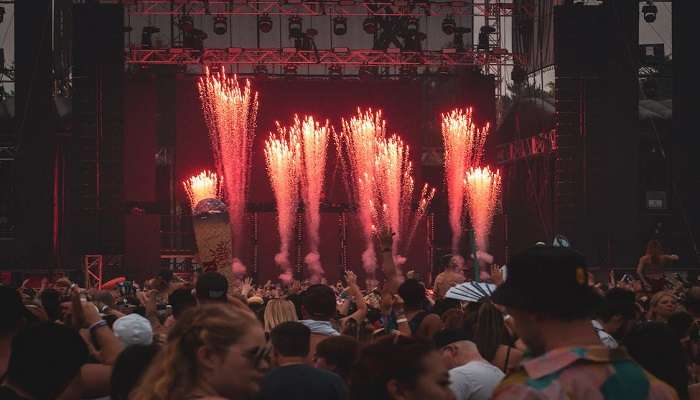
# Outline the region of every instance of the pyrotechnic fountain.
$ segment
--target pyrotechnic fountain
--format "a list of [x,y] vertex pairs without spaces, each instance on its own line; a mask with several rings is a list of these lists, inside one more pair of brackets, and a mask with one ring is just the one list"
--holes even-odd
[[305,206],[305,216],[309,242],[309,252],[305,257],[305,262],[309,269],[312,283],[319,283],[324,272],[320,261],[319,248],[320,239],[319,235],[320,217],[320,206],[324,183],[328,140],[331,130],[327,121],[323,126],[308,115],[302,122],[296,115],[293,129],[297,138],[301,138],[301,170],[300,177],[302,198]]
[[467,206],[468,208],[472,226],[474,230],[477,250],[485,253],[488,249],[488,241],[494,214],[497,209],[499,203],[501,191],[501,176],[499,170],[492,172],[488,166],[483,168],[471,168],[466,174],[464,185]]
[[299,157],[300,153],[299,140],[293,131],[288,131],[278,124],[278,134],[273,134],[265,141],[265,155],[268,175],[272,186],[277,207],[278,227],[280,238],[280,251],[275,257],[276,264],[282,269],[282,273],[279,277],[283,282],[290,283],[293,277],[293,268],[289,258],[289,251],[291,246],[295,223],[298,204],[298,184],[300,169]]
[[454,110],[447,114],[442,114],[442,131],[445,150],[445,176],[448,198],[449,220],[452,232],[452,250],[454,254],[458,254],[462,230],[462,219],[464,199],[464,191],[463,182],[465,173],[468,169],[478,167],[482,159],[484,144],[490,128],[488,123],[481,129],[477,128],[473,121],[471,108]]
[[383,230],[390,228],[394,234],[392,249],[392,254],[397,264],[402,264],[405,260],[404,256],[409,247],[418,224],[434,195],[435,190],[425,185],[421,192],[416,212],[413,212],[414,186],[415,186],[409,148],[398,136],[394,135],[387,139],[379,139],[377,145],[377,155],[375,161],[374,181],[376,186],[375,193],[376,197],[374,213],[375,217],[374,224]]
[[225,194],[233,237],[233,269],[236,274],[245,274],[245,267],[238,258],[242,240],[243,219],[245,210],[249,176],[251,171],[250,163],[258,106],[258,94],[252,90],[248,80],[241,86],[236,76],[228,77],[222,72],[212,75],[206,67],[205,75],[197,82],[203,111],[208,126],[211,145],[218,173],[224,180]]
[[364,113],[359,108],[356,115],[347,120],[343,119],[342,124],[342,131],[334,135],[338,157],[346,174],[346,188],[352,202],[358,206],[357,213],[366,242],[366,248],[362,255],[363,269],[372,276],[377,266],[377,260],[372,241],[375,200],[375,194],[374,171],[378,144],[385,136],[385,122],[382,117],[381,111],[374,112],[370,109]]

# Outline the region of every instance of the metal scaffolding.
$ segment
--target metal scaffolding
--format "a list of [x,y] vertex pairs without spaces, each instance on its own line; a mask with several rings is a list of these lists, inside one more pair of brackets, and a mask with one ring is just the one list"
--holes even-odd
[[[264,15],[307,16],[434,16],[488,16],[494,13],[501,16],[512,16],[514,12],[518,12],[511,3],[503,3],[491,1],[475,3],[468,1],[415,1],[409,2],[404,0],[372,2],[361,0],[318,1],[284,0],[275,1],[204,0],[131,0],[122,2],[126,7],[127,13],[131,15],[224,15]],[[121,2],[116,0],[102,0],[101,3],[116,3]]]
[[519,56],[503,50],[498,52],[493,51],[489,52],[472,50],[459,52],[454,49],[446,49],[442,51],[434,51],[412,52],[388,50],[358,50],[342,49],[309,51],[297,50],[293,48],[277,49],[245,49],[239,48],[198,50],[194,49],[170,48],[172,49],[128,49],[126,60],[127,64],[144,65],[232,65],[236,64],[259,65],[277,65],[296,64],[319,65],[374,66],[398,66],[403,65],[426,66],[458,66],[513,65],[516,61],[521,62]]

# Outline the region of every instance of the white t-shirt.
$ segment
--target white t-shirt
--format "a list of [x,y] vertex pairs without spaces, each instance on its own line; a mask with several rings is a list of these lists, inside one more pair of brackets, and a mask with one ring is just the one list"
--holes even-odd
[[450,388],[454,394],[457,400],[489,400],[494,390],[504,377],[504,373],[497,367],[486,362],[478,361],[473,361],[464,365],[454,368],[449,371],[450,381]]

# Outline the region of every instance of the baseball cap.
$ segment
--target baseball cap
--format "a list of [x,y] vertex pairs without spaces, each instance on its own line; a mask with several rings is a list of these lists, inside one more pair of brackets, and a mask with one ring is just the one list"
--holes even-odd
[[198,277],[196,285],[196,295],[198,299],[209,300],[218,300],[222,301],[226,300],[226,297],[229,285],[227,280],[221,273],[211,271],[213,272],[205,272]]
[[495,290],[491,298],[494,303],[527,311],[548,313],[552,315],[563,316],[569,313],[573,316],[577,316],[591,312],[600,304],[601,299],[588,284],[588,277],[585,257],[571,248],[537,245],[512,257],[508,265],[508,275],[506,281]]
[[120,339],[125,346],[138,345],[150,345],[153,340],[153,331],[150,322],[145,318],[138,314],[135,313],[127,315],[116,320],[113,325],[113,331],[116,337]]

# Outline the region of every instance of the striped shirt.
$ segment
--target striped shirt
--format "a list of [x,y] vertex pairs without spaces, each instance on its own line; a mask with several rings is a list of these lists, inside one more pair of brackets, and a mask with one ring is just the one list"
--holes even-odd
[[632,360],[623,348],[610,349],[600,345],[555,349],[535,358],[526,357],[520,365],[504,379],[494,392],[493,399],[519,400],[524,399],[579,399],[584,400],[636,399],[673,400],[678,398],[673,388],[653,376]]

